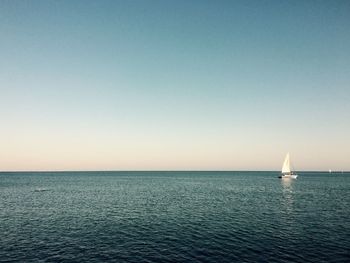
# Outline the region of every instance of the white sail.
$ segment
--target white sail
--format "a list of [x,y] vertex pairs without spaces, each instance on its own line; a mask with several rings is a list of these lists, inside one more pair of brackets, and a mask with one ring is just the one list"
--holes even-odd
[[288,152],[287,154],[282,167],[282,172],[283,174],[288,173],[292,172],[291,171],[290,164],[290,157]]

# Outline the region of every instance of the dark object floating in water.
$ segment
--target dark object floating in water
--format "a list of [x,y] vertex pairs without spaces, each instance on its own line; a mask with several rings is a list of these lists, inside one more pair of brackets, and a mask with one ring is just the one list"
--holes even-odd
[[43,188],[37,188],[33,191],[36,192],[40,192],[49,191],[49,189]]

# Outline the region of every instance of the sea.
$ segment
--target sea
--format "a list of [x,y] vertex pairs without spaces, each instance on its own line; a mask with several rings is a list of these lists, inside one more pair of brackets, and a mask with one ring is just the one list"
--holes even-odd
[[300,172],[297,180],[278,180],[279,172],[199,172],[149,172],[0,172],[0,262],[350,262],[350,173]]

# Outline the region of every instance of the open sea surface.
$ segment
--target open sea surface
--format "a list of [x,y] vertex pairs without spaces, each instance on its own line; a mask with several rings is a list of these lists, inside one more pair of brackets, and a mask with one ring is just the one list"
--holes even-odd
[[350,173],[334,173],[300,172],[297,180],[282,180],[277,178],[279,172],[39,172],[2,172],[0,176],[0,262],[350,262]]

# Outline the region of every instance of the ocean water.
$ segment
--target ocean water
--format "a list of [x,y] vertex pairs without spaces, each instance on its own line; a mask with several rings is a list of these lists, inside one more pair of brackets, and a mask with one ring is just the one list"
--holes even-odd
[[0,262],[350,262],[350,173],[300,173],[297,180],[279,180],[277,172],[84,172],[34,173],[0,173]]

